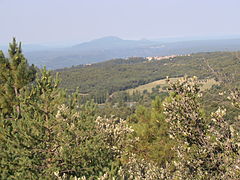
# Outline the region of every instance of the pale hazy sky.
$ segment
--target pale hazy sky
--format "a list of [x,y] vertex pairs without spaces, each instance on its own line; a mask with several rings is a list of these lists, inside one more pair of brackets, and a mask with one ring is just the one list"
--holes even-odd
[[172,37],[179,36],[183,37],[196,36],[240,35],[240,0],[0,0],[0,44],[4,44],[9,42],[14,35],[17,39],[26,43],[43,43],[66,42],[79,42],[110,35],[128,39],[139,39],[143,38],[152,39],[164,37]]

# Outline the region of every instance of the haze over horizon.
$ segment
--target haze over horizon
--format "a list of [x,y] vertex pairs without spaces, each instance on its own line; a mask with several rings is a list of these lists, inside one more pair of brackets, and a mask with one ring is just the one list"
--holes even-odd
[[0,16],[3,20],[1,24],[0,45],[4,45],[11,41],[12,37],[15,37],[26,44],[47,44],[62,43],[71,44],[78,43],[106,36],[116,36],[125,39],[150,39],[173,38],[210,37],[240,37],[240,26],[237,22],[240,15],[239,6],[240,8],[240,1],[236,0],[214,0],[210,1],[206,0],[199,1],[183,0],[172,0],[168,1],[162,0],[130,0],[132,1],[124,0],[119,1],[103,0],[99,1],[95,0],[86,1],[82,0],[43,0],[39,1],[23,0],[19,1],[15,0],[0,0]]

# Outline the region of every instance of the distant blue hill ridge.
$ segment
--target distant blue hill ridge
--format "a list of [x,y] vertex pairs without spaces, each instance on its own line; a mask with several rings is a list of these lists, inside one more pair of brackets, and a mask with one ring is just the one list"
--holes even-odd
[[[56,69],[78,65],[83,64],[89,64],[96,63],[116,58],[138,57],[157,56],[163,56],[177,54],[186,54],[202,52],[227,51],[240,51],[240,38],[231,39],[221,39],[199,40],[194,40],[171,42],[166,42],[159,40],[125,40],[118,37],[112,36],[108,36],[101,38],[97,39],[72,46],[65,47],[61,48],[53,48],[48,46],[30,45],[23,45],[23,50],[29,62],[41,67],[45,65],[49,69]],[[5,50],[7,48],[5,45]]]

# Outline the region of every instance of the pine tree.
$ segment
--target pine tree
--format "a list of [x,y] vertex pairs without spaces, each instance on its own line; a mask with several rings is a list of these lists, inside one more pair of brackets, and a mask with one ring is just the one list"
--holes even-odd
[[22,52],[21,43],[17,43],[15,38],[14,37],[12,43],[9,44],[9,49],[8,51],[9,55],[9,59],[5,58],[2,52],[0,52],[0,70],[1,68],[0,77],[0,100],[1,104],[0,109],[5,115],[9,115],[16,111],[19,117],[21,114],[20,106],[19,104],[18,97],[21,89],[25,86],[34,81],[36,72],[36,70],[34,66],[29,66],[27,61]]
[[133,126],[136,134],[140,139],[136,147],[136,154],[142,158],[146,160],[155,162],[159,166],[164,166],[168,160],[170,162],[174,157],[174,153],[171,149],[175,143],[168,137],[168,132],[169,126],[167,122],[165,122],[165,117],[163,111],[162,101],[160,97],[156,97],[152,104],[151,110],[143,106],[139,106],[134,114],[129,118],[130,122],[133,122],[132,126]]
[[76,93],[67,97],[65,91],[58,87],[59,79],[53,78],[47,70],[43,68],[41,75],[37,76],[35,83],[30,86],[27,86],[21,89],[18,99],[21,107],[21,117],[13,117],[13,121],[8,121],[5,117],[0,117],[0,129],[1,133],[0,138],[0,168],[0,179],[54,179],[56,173],[60,176],[64,175],[68,177],[73,176],[82,177],[80,176],[91,177],[97,176],[105,171],[105,168],[109,169],[115,157],[112,157],[113,152],[106,144],[105,140],[106,136],[100,133],[96,126],[96,121],[95,105],[90,102],[83,105],[79,105],[79,95]]

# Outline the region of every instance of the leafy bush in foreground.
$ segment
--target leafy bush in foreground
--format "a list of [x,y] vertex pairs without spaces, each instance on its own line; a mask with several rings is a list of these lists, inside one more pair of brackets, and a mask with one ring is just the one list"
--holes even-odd
[[[219,109],[211,115],[211,120],[207,121],[202,112],[200,106],[198,99],[201,95],[198,87],[195,78],[185,78],[171,86],[172,94],[168,100],[164,103],[166,119],[170,124],[169,134],[177,143],[175,149],[179,158],[173,162],[175,169],[172,171],[166,170],[165,177],[171,179],[240,179],[240,170],[239,166],[240,160],[240,143],[239,129],[234,125],[232,121],[228,121],[223,117],[226,115],[226,111],[223,107],[219,107]],[[230,98],[236,106],[239,102],[239,91],[235,91]]]

